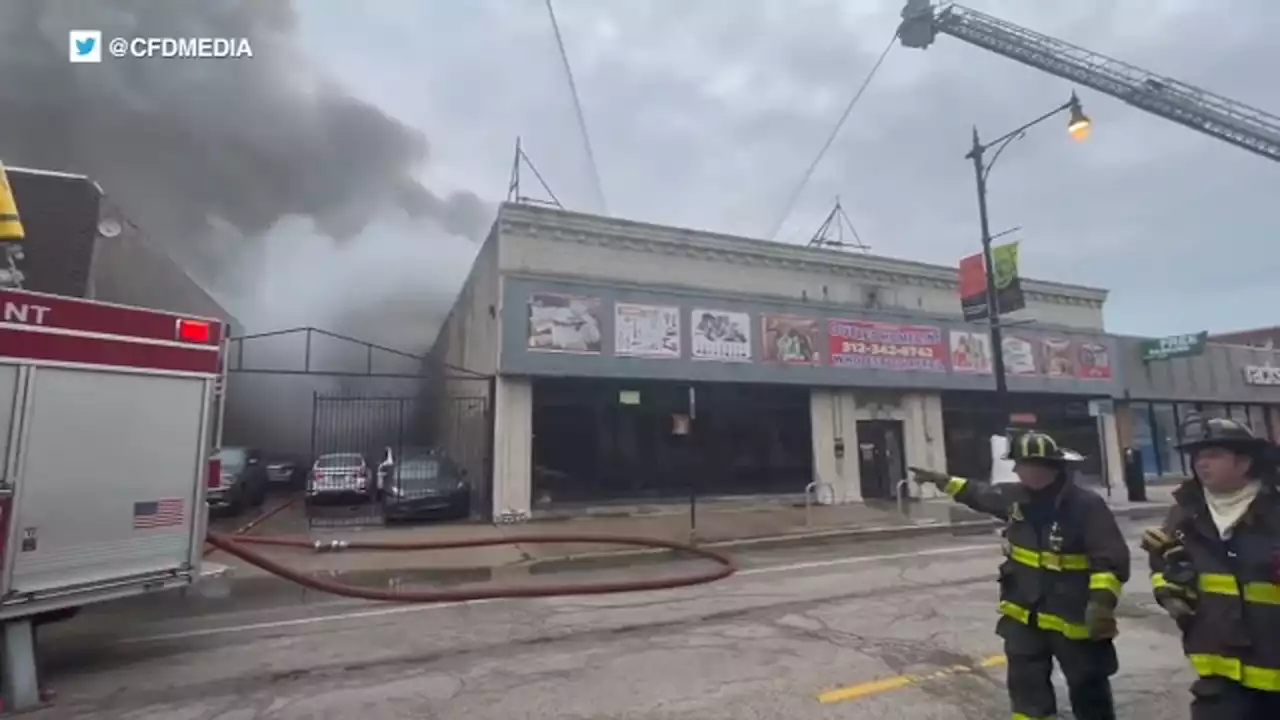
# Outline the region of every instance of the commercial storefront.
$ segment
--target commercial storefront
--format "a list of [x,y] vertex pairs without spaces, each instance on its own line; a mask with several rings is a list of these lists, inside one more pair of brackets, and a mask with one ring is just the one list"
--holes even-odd
[[1182,355],[1163,359],[1143,359],[1143,340],[1135,338],[1120,338],[1119,347],[1125,382],[1125,400],[1117,409],[1117,417],[1121,419],[1120,438],[1123,447],[1135,449],[1141,457],[1144,473],[1150,479],[1175,481],[1189,476],[1191,470],[1177,448],[1180,424],[1193,413],[1232,418],[1246,424],[1259,436],[1280,441],[1280,357],[1272,350],[1212,343],[1188,343]]
[[[955,320],[902,314],[623,284],[510,275],[504,279],[503,308],[521,319],[503,323],[501,367],[507,382],[529,384],[533,507],[686,496],[691,490],[706,496],[800,494],[811,481],[825,482],[824,499],[838,501],[890,499],[910,464],[981,475],[989,471],[989,436],[1010,424],[992,411],[993,382],[988,335]],[[1087,410],[1090,398],[1110,398],[1119,387],[1111,363],[1111,339],[1092,333],[1028,329],[1006,339],[1012,409],[1026,422],[1055,432],[1089,456],[1100,476],[1102,459],[1097,420]]]
[[[989,432],[1008,423],[986,413],[994,387],[989,340],[984,328],[961,322],[956,269],[508,204],[504,206],[438,339],[433,356],[453,367],[494,378],[487,399],[493,422],[491,504],[494,517],[522,517],[543,508],[688,496],[799,495],[815,482],[823,503],[891,498],[909,466],[964,469],[985,461],[971,450],[970,436],[987,449]],[[1086,452],[1114,428],[1077,412],[1093,399],[1118,397],[1114,341],[1101,332],[1103,290],[1025,279],[1023,321],[1005,344],[1010,390],[1040,423],[1054,423]]]

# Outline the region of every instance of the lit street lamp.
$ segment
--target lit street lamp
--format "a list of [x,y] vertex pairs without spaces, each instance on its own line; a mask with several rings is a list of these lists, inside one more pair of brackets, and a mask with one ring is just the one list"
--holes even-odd
[[[987,144],[980,141],[976,125],[973,130],[972,147],[965,157],[972,160],[976,177],[983,256],[986,272],[986,290],[987,312],[990,325],[990,338],[993,349],[992,367],[996,382],[997,404],[1005,418],[1003,422],[1008,423],[1007,383],[1003,353],[1003,344],[992,253],[992,238],[989,227],[986,193],[987,178],[992,167],[1002,152],[1011,142],[1024,136],[1028,129],[1060,113],[1069,112],[1067,129],[1070,136],[1077,141],[1087,139],[1091,126],[1091,121],[1084,113],[1074,91],[1068,102]],[[992,148],[996,149],[989,163],[984,160],[985,154]]]

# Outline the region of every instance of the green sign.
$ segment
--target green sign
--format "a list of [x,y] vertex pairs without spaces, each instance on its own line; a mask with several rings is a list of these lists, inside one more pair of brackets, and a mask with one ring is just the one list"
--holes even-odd
[[1145,362],[1197,356],[1203,353],[1207,342],[1207,331],[1193,334],[1179,335],[1141,341],[1140,346],[1141,359]]

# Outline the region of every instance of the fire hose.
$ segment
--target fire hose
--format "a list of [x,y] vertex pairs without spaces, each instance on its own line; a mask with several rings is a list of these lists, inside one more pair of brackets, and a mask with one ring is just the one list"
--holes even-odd
[[[522,598],[606,594],[672,589],[708,583],[729,577],[737,571],[734,561],[722,553],[688,544],[660,539],[617,535],[587,534],[525,535],[427,542],[357,541],[340,540],[320,541],[294,537],[245,535],[248,531],[293,503],[284,503],[254,520],[234,533],[208,533],[206,539],[208,545],[277,576],[311,589],[339,596],[368,600],[409,603],[453,602],[501,598]],[[509,544],[608,544],[671,551],[699,557],[714,562],[715,568],[663,578],[600,582],[564,583],[538,586],[526,585],[498,585],[481,588],[407,591],[375,589],[348,584],[294,570],[250,546],[257,545],[315,550],[426,551],[488,547]]]

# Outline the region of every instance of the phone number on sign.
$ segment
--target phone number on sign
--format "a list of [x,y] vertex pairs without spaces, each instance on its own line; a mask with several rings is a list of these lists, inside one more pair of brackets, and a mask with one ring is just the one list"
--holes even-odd
[[931,359],[935,357],[934,348],[927,346],[900,345],[842,341],[837,352],[842,355],[877,356],[903,358],[914,358]]

